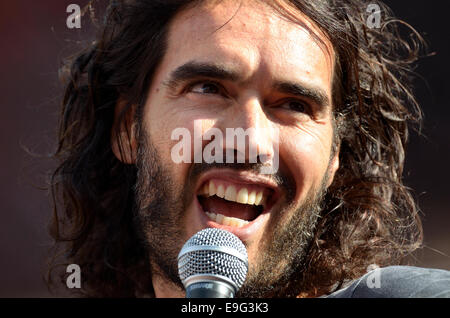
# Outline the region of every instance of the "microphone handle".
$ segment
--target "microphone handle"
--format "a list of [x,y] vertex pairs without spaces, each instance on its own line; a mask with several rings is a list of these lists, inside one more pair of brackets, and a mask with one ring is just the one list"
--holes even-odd
[[233,287],[226,283],[218,281],[199,281],[201,282],[196,282],[189,285],[186,289],[186,298],[233,298],[235,292]]

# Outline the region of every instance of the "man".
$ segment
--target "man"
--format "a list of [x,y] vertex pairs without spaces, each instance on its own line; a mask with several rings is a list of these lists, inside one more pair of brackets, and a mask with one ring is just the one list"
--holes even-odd
[[[408,267],[391,267],[420,246],[422,231],[416,205],[401,180],[409,122],[420,117],[420,110],[412,97],[407,77],[418,52],[401,41],[394,23],[373,29],[367,26],[367,5],[359,1],[236,1],[134,1],[111,2],[103,29],[95,42],[72,61],[63,103],[57,156],[61,164],[53,175],[52,184],[55,212],[51,229],[53,237],[65,248],[65,263],[78,263],[83,273],[82,294],[89,296],[121,296],[184,297],[184,290],[177,273],[177,255],[183,245],[193,234],[206,227],[223,228],[237,235],[245,244],[249,257],[249,273],[238,297],[353,297],[450,296],[449,272]],[[229,129],[254,130],[245,137],[245,148],[219,140]],[[385,268],[366,274],[369,267],[375,265]],[[373,274],[379,275],[378,283],[370,283]],[[180,140],[180,130],[192,138]],[[384,19],[389,20],[388,9],[383,6]],[[401,57],[401,48],[411,56]],[[417,283],[426,291],[417,293]]]

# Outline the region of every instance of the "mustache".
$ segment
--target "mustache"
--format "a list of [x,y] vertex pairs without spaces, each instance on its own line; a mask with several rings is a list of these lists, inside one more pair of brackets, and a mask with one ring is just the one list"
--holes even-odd
[[[219,163],[205,163],[196,163],[192,164],[189,175],[189,188],[194,189],[195,184],[199,177],[203,174],[211,170],[216,169],[227,169],[234,170],[237,172],[250,172],[257,175],[263,173],[261,172],[263,168],[267,168],[267,165],[260,163],[225,163],[227,162]],[[279,168],[275,173],[269,175],[264,173],[265,178],[270,178],[286,195],[287,198],[290,199],[294,197],[295,193],[295,183],[293,177],[285,173]]]

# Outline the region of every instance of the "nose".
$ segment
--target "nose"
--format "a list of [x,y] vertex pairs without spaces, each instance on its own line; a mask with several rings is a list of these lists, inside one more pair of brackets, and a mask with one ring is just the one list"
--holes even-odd
[[225,141],[224,145],[225,149],[227,163],[260,163],[268,165],[275,160],[278,154],[278,131],[276,125],[268,118],[264,108],[263,102],[256,96],[249,96],[242,99],[230,108],[225,119],[222,123],[221,131],[225,131]]

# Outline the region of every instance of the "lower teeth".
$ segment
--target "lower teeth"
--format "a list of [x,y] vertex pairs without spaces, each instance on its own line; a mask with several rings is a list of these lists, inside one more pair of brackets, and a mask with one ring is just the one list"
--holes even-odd
[[215,213],[205,212],[210,219],[222,225],[232,226],[237,227],[241,227],[246,225],[250,222],[237,218],[224,216],[224,215]]

